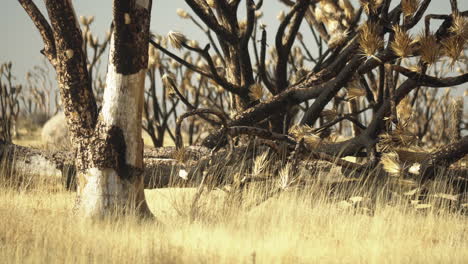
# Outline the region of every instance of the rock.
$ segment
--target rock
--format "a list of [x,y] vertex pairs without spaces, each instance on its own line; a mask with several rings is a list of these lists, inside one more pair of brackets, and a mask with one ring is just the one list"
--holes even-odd
[[42,142],[46,148],[53,150],[59,150],[70,149],[71,144],[65,116],[63,112],[60,112],[54,116],[45,123],[42,129],[41,138]]

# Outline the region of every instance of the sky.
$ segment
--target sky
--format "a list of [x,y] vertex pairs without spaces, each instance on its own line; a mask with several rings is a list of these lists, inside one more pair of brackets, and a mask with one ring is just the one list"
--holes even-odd
[[[44,47],[40,35],[30,19],[20,5],[17,0],[2,0],[2,7],[0,11],[0,31],[1,35],[0,48],[0,63],[13,61],[13,72],[19,81],[23,79],[27,72],[37,65],[43,64],[44,57],[39,51]],[[202,47],[206,42],[203,33],[188,20],[181,19],[176,13],[177,8],[182,8],[192,13],[184,0],[153,0],[151,23],[151,31],[164,36],[171,30],[183,32],[190,39],[197,39]],[[91,30],[103,39],[110,26],[112,11],[112,0],[73,0],[77,16],[96,16]],[[276,17],[281,10],[287,10],[287,8],[277,0],[264,0],[263,11],[264,15],[261,22],[267,25],[269,43],[272,45],[273,35],[279,23]],[[433,0],[429,8],[429,13],[442,14],[450,14],[450,7],[449,0]],[[309,30],[306,29],[304,22],[301,29],[306,43],[310,44],[312,50],[315,45]],[[468,0],[459,0],[459,10],[468,10]],[[43,0],[33,0],[45,14]],[[395,5],[399,0],[393,0]],[[245,15],[239,14],[240,18]],[[462,89],[467,89],[465,85]]]

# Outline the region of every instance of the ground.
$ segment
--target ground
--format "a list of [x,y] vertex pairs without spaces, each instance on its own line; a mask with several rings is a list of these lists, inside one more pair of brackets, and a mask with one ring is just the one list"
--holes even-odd
[[[336,205],[309,193],[286,192],[257,207],[249,209],[237,207],[236,202],[226,203],[222,191],[215,191],[202,197],[196,209],[191,209],[192,198],[195,193],[193,189],[146,190],[149,205],[158,220],[142,222],[130,216],[116,220],[112,219],[93,223],[77,219],[72,213],[74,194],[57,189],[18,191],[3,187],[0,196],[0,257],[4,263],[77,263],[84,262],[195,263],[392,263],[465,263],[468,258],[468,234],[466,217],[456,213],[416,212],[401,204],[393,206],[378,204],[373,215],[342,209]],[[256,196],[251,193],[249,200]]]
[[[75,193],[64,190],[58,179],[27,179],[19,186],[13,185],[4,177],[0,177],[0,258],[2,263],[106,263],[110,262],[125,263],[129,262],[148,263],[465,263],[468,259],[468,225],[467,216],[459,211],[439,210],[435,207],[415,209],[408,199],[395,199],[390,203],[380,194],[374,195],[374,203],[357,208],[341,200],[352,194],[344,194],[338,199],[330,199],[329,194],[319,185],[309,186],[305,189],[287,189],[257,206],[254,205],[271,189],[255,186],[247,190],[241,202],[237,197],[228,197],[224,191],[219,190],[205,191],[197,203],[193,202],[197,190],[172,188],[145,191],[150,208],[156,217],[154,221],[143,221],[131,216],[96,221],[82,220],[73,215]],[[23,138],[22,143],[36,144],[33,139]]]

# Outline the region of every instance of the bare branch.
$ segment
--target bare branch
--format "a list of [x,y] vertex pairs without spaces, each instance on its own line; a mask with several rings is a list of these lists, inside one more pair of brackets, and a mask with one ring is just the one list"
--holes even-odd
[[220,120],[223,126],[223,135],[225,130],[228,126],[227,119],[223,113],[219,112],[209,109],[196,109],[185,113],[178,118],[176,124],[176,147],[179,149],[183,147],[183,143],[181,133],[181,127],[182,121],[186,118],[190,116],[197,115],[201,116],[204,114],[212,114],[218,117]]
[[167,55],[179,63],[183,65],[189,69],[200,74],[201,75],[211,79],[213,79],[213,76],[210,74],[204,71],[192,64],[183,59],[178,56],[174,54],[157,43],[154,40],[150,39],[149,41],[151,45],[160,50],[165,54]]
[[468,82],[468,73],[467,73],[454,77],[439,78],[415,72],[401,66],[393,65],[392,68],[398,72],[415,81],[420,85],[423,86],[439,88],[455,86]]
[[210,7],[204,7],[199,4],[194,0],[184,0],[200,18],[201,19],[202,19],[205,24],[217,34],[223,36],[223,38],[227,41],[232,44],[236,43],[238,39],[234,34],[219,24],[215,16],[205,9]]
[[56,63],[56,50],[54,37],[53,32],[51,27],[43,15],[34,3],[33,1],[29,0],[19,0],[19,2],[27,13],[35,25],[42,37],[45,47],[42,53],[47,57],[51,64],[55,67]]
[[91,85],[87,68],[87,60],[83,48],[83,39],[81,30],[71,1],[61,1],[47,0],[45,1],[54,36],[57,58],[56,69],[58,82],[61,89],[61,96],[69,126],[74,137],[88,137],[92,132],[97,120],[97,107]]

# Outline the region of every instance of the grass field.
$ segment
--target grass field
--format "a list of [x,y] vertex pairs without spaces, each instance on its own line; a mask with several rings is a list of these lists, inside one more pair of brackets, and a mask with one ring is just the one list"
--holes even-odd
[[[91,222],[75,218],[72,213],[74,194],[57,188],[36,187],[26,190],[13,189],[4,184],[0,191],[0,254],[1,263],[125,263],[129,262],[136,263],[465,263],[468,259],[468,224],[466,216],[455,213],[442,213],[430,210],[422,213],[412,210],[405,203],[390,205],[378,201],[373,215],[343,209],[335,203],[327,200],[320,190],[294,191],[285,192],[254,208],[247,209],[234,200],[227,201],[223,191],[214,191],[202,196],[196,207],[192,207],[192,199],[196,191],[192,189],[147,190],[146,194],[151,209],[157,217],[157,221],[141,222],[130,216],[116,220],[112,219],[96,222]],[[261,190],[252,189],[246,195],[242,204],[246,204],[257,199]]]
[[[65,191],[57,179],[23,179],[27,184],[13,185],[0,169],[0,263],[214,263],[468,263],[468,223],[466,215],[446,210],[438,210],[434,207],[418,210],[405,199],[390,202],[381,195],[374,196],[376,202],[355,209],[343,200],[357,194],[358,190],[336,194],[337,199],[331,199],[324,189],[315,185],[300,190],[291,188],[257,206],[250,206],[261,200],[270,189],[256,186],[247,190],[240,201],[219,190],[204,192],[195,205],[193,201],[197,190],[173,188],[146,191],[148,203],[157,221],[141,221],[131,216],[94,222],[79,219],[73,215],[75,193]],[[35,146],[35,141],[24,136],[22,144]],[[435,192],[443,192],[441,185]],[[371,208],[372,213],[363,209]]]

